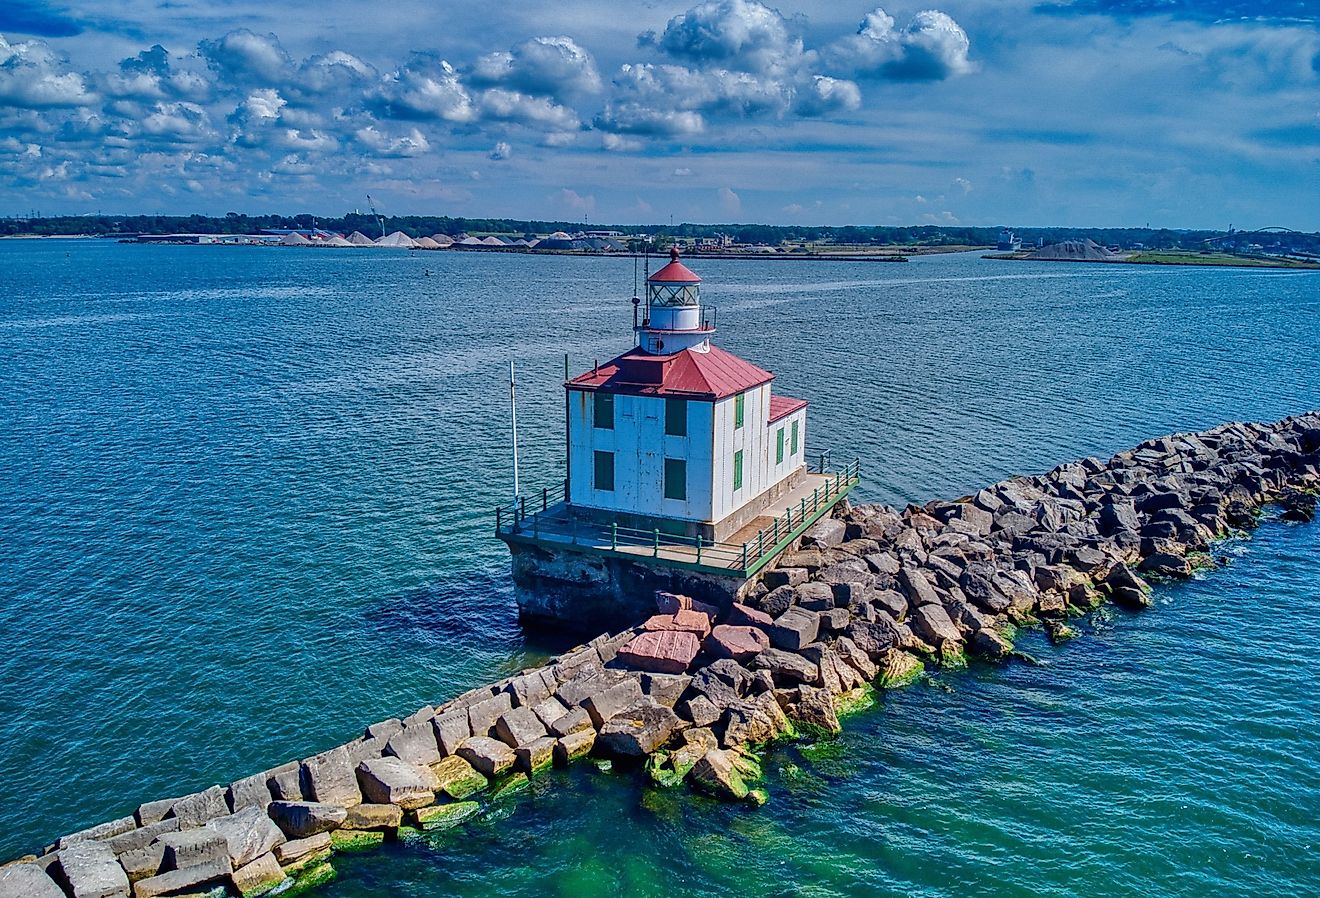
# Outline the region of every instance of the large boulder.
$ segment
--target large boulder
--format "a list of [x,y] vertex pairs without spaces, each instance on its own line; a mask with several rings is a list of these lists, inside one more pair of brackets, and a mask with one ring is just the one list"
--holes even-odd
[[909,623],[916,636],[937,647],[947,644],[953,646],[961,643],[962,635],[942,605],[920,605],[912,613]]
[[43,869],[35,863],[19,863],[0,868],[0,898],[65,898],[65,894]]
[[845,522],[836,518],[824,518],[811,526],[803,535],[802,540],[803,546],[827,548],[838,546],[843,542],[846,535],[847,526]]
[[164,845],[163,868],[167,870],[196,866],[220,860],[230,864],[230,854],[228,841],[225,835],[219,832],[205,828],[169,833],[161,837],[159,841]]
[[898,581],[908,598],[911,607],[916,608],[927,605],[938,605],[940,601],[937,593],[925,572],[920,569],[906,564],[899,573]]
[[173,816],[180,821],[180,829],[185,830],[201,826],[209,820],[229,814],[231,811],[225,797],[225,791],[218,786],[214,786],[203,791],[174,800],[171,806]]
[[731,607],[730,611],[726,618],[725,623],[732,626],[753,626],[767,631],[773,626],[773,617],[761,610],[735,602]]
[[439,747],[436,729],[432,717],[404,727],[387,740],[384,753],[400,759],[408,763],[423,766],[438,763],[442,756]]
[[612,717],[600,728],[596,743],[611,754],[633,757],[642,757],[650,754],[665,744],[682,722],[671,709],[647,700],[639,703]]
[[686,671],[701,649],[701,638],[697,633],[687,630],[665,630],[639,633],[618,649],[617,659],[632,669],[660,673],[680,674]]
[[692,782],[699,788],[715,797],[730,800],[738,801],[746,799],[749,789],[735,766],[733,756],[731,752],[716,748],[708,750],[705,754],[693,767],[689,775]]
[[816,640],[820,629],[820,617],[818,613],[810,611],[798,606],[792,606],[776,619],[769,635],[772,643],[776,648],[795,651]]
[[170,870],[136,882],[133,887],[134,898],[155,898],[180,892],[189,888],[221,880],[230,876],[232,869],[227,859],[213,859],[197,865]]
[[756,745],[773,741],[791,730],[791,724],[776,700],[774,692],[766,692],[754,697],[738,701],[726,709],[719,726],[722,744],[727,748],[749,744]]
[[583,707],[588,713],[595,728],[599,729],[612,717],[642,700],[642,693],[639,681],[633,677],[628,677],[588,697],[584,702]]
[[488,784],[486,777],[472,766],[469,762],[458,756],[450,756],[431,768],[437,783],[436,791],[441,792],[455,800],[462,800],[486,788]]
[[118,862],[109,846],[99,841],[89,840],[76,842],[60,850],[57,857],[72,898],[126,898],[129,892],[129,882],[125,872]]
[[791,704],[789,710],[790,716],[814,735],[836,735],[842,732],[831,692],[827,690],[804,685],[797,688],[797,700]]
[[728,658],[740,662],[746,662],[770,646],[769,638],[763,630],[750,626],[740,626],[720,625],[715,627],[705,643],[707,651],[716,658]]
[[699,638],[703,638],[709,633],[711,625],[711,618],[706,614],[693,610],[680,610],[671,614],[657,614],[647,619],[642,625],[642,630],[655,632],[672,631],[687,631],[696,634]]
[[287,839],[267,814],[264,808],[250,805],[230,815],[209,821],[203,829],[215,832],[224,838],[231,863],[236,868],[247,864],[272,851]]
[[511,709],[500,717],[495,726],[496,737],[513,749],[532,742],[547,735],[545,727],[534,711],[526,706]]
[[356,775],[362,791],[368,802],[376,804],[393,804],[408,811],[434,803],[435,793],[441,786],[436,774],[429,768],[409,763],[397,757],[384,757],[362,761],[358,766]]
[[468,712],[465,708],[458,708],[438,715],[431,722],[436,740],[443,754],[449,756],[454,754],[463,741],[473,735],[471,730]]
[[268,808],[268,815],[290,839],[300,839],[337,829],[347,817],[347,809],[338,806],[314,802],[274,801]]
[[241,898],[249,898],[268,893],[284,883],[288,877],[280,866],[273,854],[266,854],[235,870],[231,876],[231,882]]
[[769,670],[776,684],[790,686],[804,683],[813,684],[819,680],[819,670],[817,666],[800,655],[778,649],[772,648],[759,653],[749,664],[753,670]]
[[872,660],[877,661],[900,642],[896,622],[885,613],[877,613],[873,621],[853,620],[843,633],[859,649]]
[[[362,801],[354,771],[354,765],[347,748],[341,746],[303,760],[302,767],[305,793],[315,802],[348,807]],[[424,727],[429,735],[429,725]]]
[[470,730],[474,737],[485,737],[490,735],[499,717],[512,708],[512,699],[508,693],[501,693],[491,698],[476,702],[468,707],[469,724]]
[[493,777],[506,771],[513,765],[516,759],[512,749],[502,742],[485,736],[475,736],[465,741],[458,751],[458,756],[469,763],[473,768],[487,777]]

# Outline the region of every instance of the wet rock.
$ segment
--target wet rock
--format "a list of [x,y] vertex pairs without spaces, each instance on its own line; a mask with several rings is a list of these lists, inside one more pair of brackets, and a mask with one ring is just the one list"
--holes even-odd
[[421,830],[430,831],[447,829],[457,825],[480,811],[480,805],[472,800],[442,805],[433,805],[410,812],[409,817]]
[[436,791],[441,792],[455,800],[462,800],[486,788],[488,784],[486,777],[460,756],[450,756],[431,768],[437,783]]
[[466,761],[476,770],[487,777],[493,777],[506,771],[512,766],[516,759],[512,749],[502,742],[485,736],[474,736],[464,742],[457,752],[457,756]]
[[1009,656],[1013,650],[1013,645],[996,630],[992,627],[985,627],[975,632],[972,636],[969,644],[972,651],[979,655],[993,659],[1000,660]]
[[[343,829],[335,832],[350,831],[395,831],[402,823],[404,806],[396,803],[363,803],[348,809],[348,815],[344,822]],[[432,800],[416,806],[423,807],[433,803],[434,796],[430,796]]]
[[534,741],[546,735],[545,727],[531,708],[524,706],[511,709],[501,716],[495,726],[496,737],[510,747],[514,748]]
[[946,644],[955,646],[961,643],[962,635],[947,613],[942,605],[921,605],[913,611],[909,623],[915,635],[938,648]]
[[232,869],[227,859],[216,859],[194,866],[170,870],[136,882],[133,887],[134,898],[153,898],[179,892],[187,888],[226,879],[230,876]]
[[314,802],[274,801],[267,809],[268,815],[290,839],[300,839],[330,831],[341,825],[347,817],[347,809],[332,805]]
[[705,644],[706,650],[715,657],[732,659],[739,662],[746,662],[770,646],[769,638],[763,630],[749,626],[739,626],[721,625],[715,627]]
[[1192,568],[1190,562],[1184,557],[1164,552],[1157,552],[1144,559],[1139,565],[1139,570],[1157,576],[1167,578],[1185,578],[1191,576]]
[[1315,519],[1317,499],[1315,495],[1292,489],[1287,489],[1280,495],[1279,500],[1282,510],[1280,517],[1285,521],[1309,523]]
[[284,883],[287,877],[272,853],[266,854],[235,870],[231,876],[231,882],[234,888],[242,898],[251,898],[268,893]]
[[65,898],[65,894],[43,869],[35,863],[17,863],[0,869],[0,898]]
[[736,702],[724,711],[719,728],[722,743],[726,748],[750,744],[755,745],[771,742],[792,731],[791,724],[780,707],[773,692],[763,694]]
[[237,867],[247,864],[286,841],[286,837],[265,812],[264,808],[248,806],[233,814],[209,821],[202,829],[223,837],[232,866]]
[[300,839],[288,841],[274,849],[275,858],[282,865],[287,866],[303,858],[328,849],[331,843],[330,834],[327,832]]
[[647,700],[638,703],[611,718],[600,728],[597,738],[597,744],[610,754],[632,757],[641,757],[652,753],[666,742],[680,725],[680,720],[672,710]]
[[[359,791],[352,761],[346,748],[341,746],[306,759],[302,763],[302,774],[304,782],[304,794],[314,801],[348,807],[361,802],[362,798]],[[429,724],[424,727],[424,737],[430,741],[435,760],[439,760],[439,756]],[[394,740],[409,731],[406,727],[402,733],[393,737],[387,745],[387,750],[393,750]]]
[[689,775],[691,782],[703,791],[717,798],[733,801],[743,801],[748,796],[748,788],[741,775],[736,769],[730,752],[718,749],[711,749],[694,765]]
[[686,671],[700,650],[702,640],[694,631],[675,631],[641,632],[619,649],[619,660],[632,669],[662,673],[678,674]]
[[843,731],[837,716],[832,694],[828,690],[815,688],[808,686],[800,686],[797,691],[797,701],[790,706],[791,717],[812,735],[837,735]]
[[117,861],[111,849],[102,842],[94,840],[76,841],[60,850],[57,855],[60,868],[72,898],[125,898],[129,892],[129,884],[126,873]]
[[545,736],[536,739],[515,749],[515,767],[531,776],[539,773],[553,764],[554,749],[559,740],[550,736]]
[[566,766],[573,761],[586,756],[592,751],[596,737],[596,733],[594,729],[589,728],[585,730],[567,735],[557,740],[554,749],[554,763],[560,766]]
[[362,761],[357,768],[357,779],[367,801],[375,804],[396,805],[405,809],[412,809],[432,804],[440,784],[438,777],[430,768],[413,764],[396,757],[384,757]]
[[792,651],[800,648],[816,640],[820,627],[820,619],[818,614],[794,605],[777,618],[769,634],[771,642],[775,647]]

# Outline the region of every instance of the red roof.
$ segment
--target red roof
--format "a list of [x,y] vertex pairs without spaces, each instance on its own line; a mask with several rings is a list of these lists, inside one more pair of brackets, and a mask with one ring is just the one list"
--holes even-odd
[[648,283],[671,284],[696,284],[701,282],[701,278],[685,266],[679,260],[679,252],[677,247],[671,247],[670,256],[671,261],[666,265],[648,278]]
[[806,407],[808,403],[804,400],[785,396],[772,395],[770,399],[770,406],[768,423],[772,423]]
[[613,393],[682,397],[709,400],[722,399],[772,381],[774,374],[717,347],[711,345],[707,353],[688,349],[668,355],[653,355],[636,348],[608,362],[569,381],[567,388],[590,391],[602,390]]

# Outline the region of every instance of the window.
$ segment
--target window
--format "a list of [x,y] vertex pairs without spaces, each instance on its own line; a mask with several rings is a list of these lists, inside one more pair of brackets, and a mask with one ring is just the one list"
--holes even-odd
[[606,451],[594,451],[594,486],[595,490],[614,491],[614,453]]
[[614,398],[613,394],[598,391],[593,394],[593,422],[595,428],[606,429],[614,429]]
[[664,458],[664,499],[686,500],[686,462],[682,459]]
[[733,481],[733,489],[735,492],[741,489],[743,485],[743,450],[737,450],[734,454]]
[[799,450],[799,422],[793,420],[791,430],[791,441],[790,454],[795,457]]
[[776,464],[782,464],[784,459],[784,428],[780,427],[777,432],[776,445]]
[[665,398],[665,435],[681,436],[687,436],[687,399]]
[[734,416],[735,418],[735,429],[743,427],[745,418],[745,394],[738,394],[735,398]]

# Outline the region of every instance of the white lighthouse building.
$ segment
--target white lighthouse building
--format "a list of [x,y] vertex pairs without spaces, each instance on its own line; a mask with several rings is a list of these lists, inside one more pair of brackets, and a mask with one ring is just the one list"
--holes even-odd
[[565,383],[568,403],[568,501],[574,509],[600,519],[617,519],[629,526],[720,541],[729,537],[800,479],[805,471],[806,401],[772,395],[773,374],[714,345],[714,316],[701,304],[700,277],[687,268],[673,249],[669,263],[647,279],[644,316],[635,327],[636,346],[624,354]]
[[838,472],[826,472],[823,457],[812,471],[807,450],[807,401],[773,394],[774,374],[715,345],[715,310],[702,304],[701,278],[682,263],[673,248],[669,263],[647,278],[644,308],[634,311],[634,346],[619,356],[565,381],[567,468],[562,496],[544,490],[497,512],[496,531],[513,552],[515,581],[528,589],[518,596],[524,615],[565,618],[596,614],[603,606],[578,600],[582,590],[602,593],[626,603],[644,586],[674,589],[726,601],[847,494],[859,480],[855,462]]

